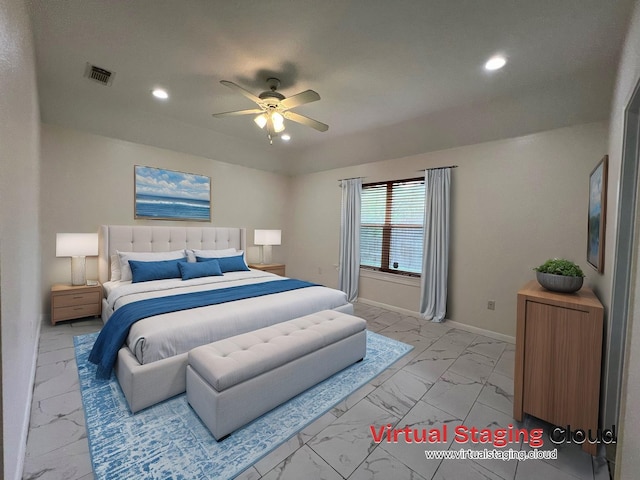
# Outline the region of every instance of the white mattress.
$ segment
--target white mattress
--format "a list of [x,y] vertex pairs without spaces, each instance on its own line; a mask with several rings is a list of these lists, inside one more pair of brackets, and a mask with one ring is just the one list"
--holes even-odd
[[[186,352],[198,346],[319,311],[348,305],[346,293],[320,285],[296,290],[220,304],[164,314],[140,320],[131,327],[126,344],[142,365]],[[206,277],[185,281],[174,279],[137,283],[125,282],[106,282],[105,291],[109,310],[114,310],[130,302],[167,295],[267,282],[284,278],[265,272],[252,270],[248,272],[230,272],[218,277]]]

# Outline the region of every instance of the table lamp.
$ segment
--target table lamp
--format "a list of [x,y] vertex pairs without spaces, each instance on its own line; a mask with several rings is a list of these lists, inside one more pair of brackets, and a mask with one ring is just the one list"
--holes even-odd
[[97,233],[58,233],[56,236],[56,257],[71,257],[71,269],[72,285],[86,285],[86,256],[98,256],[98,237]]
[[281,245],[281,230],[272,230],[256,229],[254,232],[254,244],[261,246],[261,257],[260,264],[267,264],[271,262],[272,245]]

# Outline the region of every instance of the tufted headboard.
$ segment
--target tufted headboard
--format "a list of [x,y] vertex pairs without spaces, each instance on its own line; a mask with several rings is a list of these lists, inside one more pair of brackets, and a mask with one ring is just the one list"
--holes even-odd
[[101,283],[108,281],[110,273],[110,257],[118,251],[159,252],[177,250],[186,248],[201,249],[223,249],[232,247],[241,250],[246,250],[246,228],[206,227],[146,226],[128,225],[101,225],[99,231],[98,277]]

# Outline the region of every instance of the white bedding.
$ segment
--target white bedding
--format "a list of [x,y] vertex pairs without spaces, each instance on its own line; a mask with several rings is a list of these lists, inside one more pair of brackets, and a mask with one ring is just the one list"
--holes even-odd
[[[146,364],[186,352],[198,346],[322,310],[348,305],[346,295],[340,291],[320,286],[315,286],[286,292],[164,314],[140,320],[131,327],[126,343],[140,364]],[[247,271],[226,273],[222,276],[200,278],[189,280],[173,279],[136,283],[128,281],[108,282],[104,285],[110,312],[131,302],[155,297],[279,280],[283,277],[256,270]]]

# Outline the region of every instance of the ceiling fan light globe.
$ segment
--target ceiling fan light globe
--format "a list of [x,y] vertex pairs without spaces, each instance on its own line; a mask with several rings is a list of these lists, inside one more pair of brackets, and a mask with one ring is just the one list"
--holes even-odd
[[262,129],[264,128],[267,123],[267,117],[265,113],[259,115],[254,118],[254,122]]
[[284,122],[284,117],[278,112],[273,112],[271,115],[271,119],[273,123],[274,131],[276,132],[280,132],[284,130],[285,129]]

